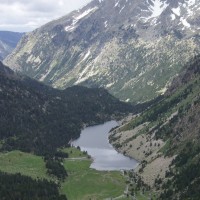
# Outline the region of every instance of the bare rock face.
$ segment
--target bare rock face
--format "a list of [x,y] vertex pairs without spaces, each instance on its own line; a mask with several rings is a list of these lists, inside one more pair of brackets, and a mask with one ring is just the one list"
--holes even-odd
[[25,74],[36,79],[58,88],[65,88],[69,86],[79,84],[90,87],[103,87],[107,89],[114,95],[124,101],[144,102],[164,93],[174,77],[181,71],[183,65],[192,57],[200,51],[200,41],[199,37],[200,23],[200,14],[198,11],[200,4],[200,0],[135,0],[95,0],[80,10],[75,11],[57,20],[51,22],[32,32],[25,35],[14,52],[5,59],[4,63]]

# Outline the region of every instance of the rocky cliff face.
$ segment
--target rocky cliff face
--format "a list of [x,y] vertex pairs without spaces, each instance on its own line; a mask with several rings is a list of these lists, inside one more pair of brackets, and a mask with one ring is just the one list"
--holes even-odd
[[23,33],[12,32],[6,31],[0,31],[0,60],[2,60],[11,53],[13,49],[14,49],[21,38],[23,34]]
[[5,63],[10,66],[15,70],[18,70],[32,77],[58,88],[65,88],[69,86],[79,84],[91,87],[97,86],[106,88],[117,97],[125,101],[143,102],[165,92],[173,77],[179,73],[183,65],[200,50],[199,44],[200,16],[199,12],[200,4],[199,0],[190,0],[186,1],[178,0],[144,0],[140,1],[126,0],[94,0],[83,8],[59,19],[51,22],[36,30],[24,36],[20,43],[13,53],[5,59]]

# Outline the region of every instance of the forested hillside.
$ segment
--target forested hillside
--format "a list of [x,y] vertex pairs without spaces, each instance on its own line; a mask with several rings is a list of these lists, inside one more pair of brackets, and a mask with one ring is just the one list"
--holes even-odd
[[158,194],[159,199],[198,199],[200,195],[199,190],[200,170],[199,166],[200,162],[200,81],[200,56],[195,56],[185,67],[183,72],[179,76],[175,78],[164,97],[161,101],[154,105],[114,132],[110,138],[114,145],[121,151],[128,155],[137,157],[142,161],[137,171],[145,183],[150,185],[152,190]]
[[[40,176],[37,180],[22,176],[20,174],[14,175],[4,174],[0,172],[0,198],[6,200],[22,199],[38,200],[42,199],[55,200],[65,200],[66,196],[60,196],[58,191],[60,190],[59,186],[67,179],[68,173],[63,165],[64,159],[68,157],[67,153],[61,151],[59,148],[69,146],[70,141],[80,136],[81,129],[85,126],[105,122],[103,121],[121,117],[130,112],[134,112],[136,108],[140,110],[140,107],[135,107],[125,103],[121,102],[112,96],[104,89],[89,89],[84,87],[76,86],[63,90],[57,90],[22,75],[15,73],[0,62],[0,142],[0,150],[3,156],[9,151],[19,150],[25,152],[42,156],[44,164],[43,169],[47,177],[54,180],[55,184],[46,180],[41,180]],[[14,173],[10,169],[8,173]],[[21,163],[22,167],[24,167],[24,163]],[[7,164],[10,165],[10,159]]]
[[52,182],[48,182],[47,180],[33,180],[29,177],[23,176],[20,174],[11,175],[0,172],[0,196],[1,200],[14,200],[18,199],[23,200],[67,200],[67,199],[64,195],[60,195],[56,184]]
[[121,102],[113,97],[104,89],[89,89],[77,86],[62,91],[60,90],[56,90],[28,78],[14,73],[12,71],[1,64],[0,67],[0,124],[1,128],[0,133],[0,140],[2,140],[2,150],[10,150],[17,149],[28,152],[34,152],[37,154],[44,155],[47,153],[54,152],[56,148],[67,145],[70,140],[78,137],[84,124],[89,125],[103,122],[110,119],[115,116],[119,116],[134,110],[133,107],[127,104]]

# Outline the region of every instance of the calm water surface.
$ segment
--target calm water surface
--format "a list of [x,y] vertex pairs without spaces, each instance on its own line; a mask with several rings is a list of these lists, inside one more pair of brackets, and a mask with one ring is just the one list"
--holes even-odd
[[108,138],[109,132],[112,128],[117,126],[118,125],[116,121],[110,121],[103,124],[85,128],[86,129],[82,130],[81,135],[78,139],[72,142],[72,145],[76,146],[80,146],[81,150],[87,151],[89,155],[91,155],[94,161],[93,162],[90,167],[99,170],[120,170],[125,169],[127,170],[136,168],[138,164],[139,163],[135,160],[125,156],[124,155],[119,153],[113,148],[111,144],[109,144]]

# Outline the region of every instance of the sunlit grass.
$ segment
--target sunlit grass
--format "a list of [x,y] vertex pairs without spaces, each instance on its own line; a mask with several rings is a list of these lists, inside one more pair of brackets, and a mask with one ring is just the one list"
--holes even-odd
[[13,152],[4,153],[0,153],[0,171],[1,171],[13,174],[17,173],[21,173],[22,175],[26,175],[31,177],[35,179],[36,178],[41,178],[50,179],[46,172],[45,163],[42,157],[27,153],[25,153],[18,151],[11,151]]

